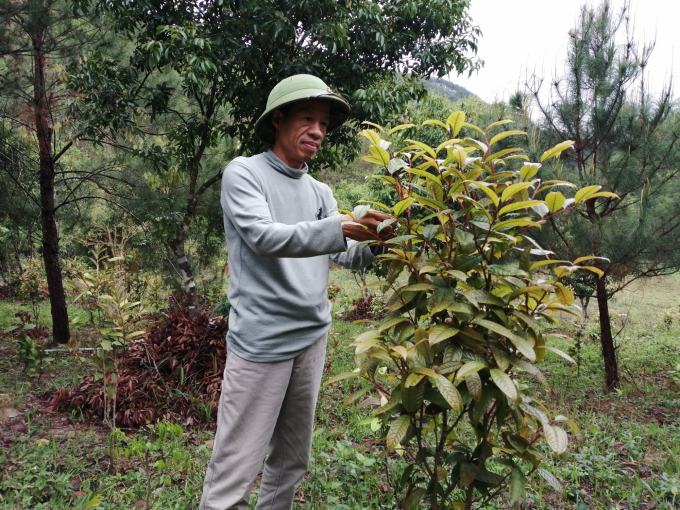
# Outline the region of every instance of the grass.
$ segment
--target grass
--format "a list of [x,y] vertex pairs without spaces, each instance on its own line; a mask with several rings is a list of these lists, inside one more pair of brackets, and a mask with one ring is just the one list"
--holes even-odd
[[[669,326],[663,323],[664,311],[672,308],[677,316],[679,300],[674,290],[680,281],[676,276],[648,282],[620,293],[612,303],[612,313],[616,314],[622,387],[615,393],[605,393],[598,342],[586,337],[579,372],[561,358],[550,354],[542,366],[555,392],[548,394],[527,377],[526,383],[542,394],[554,414],[565,414],[578,423],[581,434],[571,436],[570,451],[558,457],[544,450],[550,470],[566,485],[566,497],[561,497],[542,483],[532,481],[525,509],[572,509],[581,501],[591,510],[648,509],[667,510],[680,507],[680,395],[671,371],[680,360],[679,321]],[[60,509],[73,508],[126,509],[145,506],[146,488],[151,486],[151,508],[197,509],[213,436],[210,430],[185,430],[177,440],[156,447],[150,457],[163,467],[153,470],[138,457],[120,457],[115,470],[109,469],[106,444],[107,431],[101,424],[76,412],[57,414],[45,408],[44,398],[59,387],[67,387],[92,370],[87,359],[57,354],[42,377],[24,374],[17,359],[15,340],[0,337],[0,509]],[[370,407],[360,405],[370,392],[346,407],[341,404],[360,387],[355,380],[321,388],[309,473],[297,493],[294,508],[333,510],[397,508],[393,482],[407,464],[397,456],[386,457],[381,449],[379,433],[360,423],[370,414]],[[334,300],[334,324],[330,332],[325,378],[354,368],[351,338],[366,328],[337,319],[335,313],[362,294],[349,271],[332,270],[330,281],[342,290]],[[152,430],[126,431],[118,446],[156,444]],[[0,328],[12,324],[17,302],[0,302]],[[565,320],[554,329],[572,333],[574,326]],[[567,351],[572,345],[566,340],[555,340],[554,345]],[[185,459],[176,451],[189,453]]]

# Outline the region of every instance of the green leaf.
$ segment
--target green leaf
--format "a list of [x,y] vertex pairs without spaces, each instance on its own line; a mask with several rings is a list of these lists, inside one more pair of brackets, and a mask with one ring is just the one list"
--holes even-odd
[[550,192],[545,198],[545,203],[551,213],[555,213],[561,210],[566,200],[564,196],[561,192]]
[[360,372],[347,372],[339,374],[330,378],[323,383],[323,386],[327,386],[338,382],[344,380],[360,376]]
[[434,345],[454,336],[459,332],[459,329],[451,326],[447,324],[437,324],[432,327],[429,332],[429,341],[430,345]]
[[536,346],[536,349],[540,349],[547,350],[553,352],[575,365],[577,365],[577,363],[572,357],[560,350],[554,347],[545,345],[541,346]]
[[478,373],[474,372],[466,376],[464,379],[469,392],[475,401],[479,402],[482,396],[483,386],[481,379]]
[[403,415],[396,418],[391,424],[386,437],[386,443],[387,451],[391,452],[398,448],[410,425],[410,419],[409,415]]
[[446,123],[451,129],[451,136],[456,137],[461,129],[465,123],[465,113],[461,111],[458,111],[451,114],[447,119]]
[[558,479],[551,473],[539,467],[536,471],[543,479],[557,491],[560,493],[562,493],[564,489]]
[[398,292],[417,292],[424,291],[435,290],[438,288],[432,284],[426,283],[417,283],[400,288]]
[[509,376],[504,372],[498,369],[490,369],[490,374],[492,379],[498,388],[502,390],[512,401],[517,402],[519,401],[519,394],[516,387]]
[[451,407],[451,408],[457,412],[461,412],[463,408],[463,404],[462,399],[458,391],[455,387],[445,376],[436,373],[436,376],[432,378],[435,386],[436,386],[440,393]]
[[404,502],[403,506],[404,510],[417,510],[419,504],[423,497],[427,492],[425,488],[418,487],[413,490],[408,496]]
[[342,408],[346,407],[360,398],[365,394],[373,389],[373,385],[370,384],[363,387],[346,397],[343,401]]
[[513,467],[511,471],[509,482],[510,488],[510,503],[514,504],[524,500],[525,494],[526,479],[524,475],[519,467]]
[[558,144],[552,148],[546,151],[541,157],[540,162],[542,163],[553,157],[557,157],[565,150],[573,146],[574,142],[569,140],[567,140]]

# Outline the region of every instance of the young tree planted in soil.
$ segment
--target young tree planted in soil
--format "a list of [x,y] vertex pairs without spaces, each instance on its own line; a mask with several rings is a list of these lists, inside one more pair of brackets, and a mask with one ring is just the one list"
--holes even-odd
[[[345,400],[349,403],[376,390],[380,404],[374,411],[373,428],[383,430],[387,451],[406,456],[409,464],[396,487],[403,494],[403,509],[414,510],[424,498],[427,509],[478,508],[502,496],[517,509],[523,500],[528,476],[536,473],[561,492],[560,482],[541,466],[543,441],[558,455],[567,450],[568,434],[560,425],[567,424],[575,434],[578,426],[563,415],[553,416],[544,403],[521,382],[533,376],[550,392],[546,378],[536,365],[550,352],[574,360],[549,344],[552,335],[544,332],[543,324],[555,322],[553,314],[561,310],[579,316],[571,291],[562,284],[560,276],[579,269],[601,274],[600,269],[582,264],[592,256],[569,261],[545,259],[550,252],[542,249],[527,235],[553,217],[584,204],[582,192],[566,181],[543,180],[540,164],[522,162],[527,158],[516,148],[497,150],[500,140],[525,133],[513,130],[497,130],[510,121],[494,122],[483,130],[466,122],[464,112],[455,112],[444,122],[429,119],[423,124],[443,127],[444,136],[436,147],[402,137],[409,124],[386,130],[377,125],[360,133],[370,141],[371,156],[364,157],[380,169],[372,177],[381,181],[394,199],[388,204],[370,203],[393,218],[383,222],[397,227],[398,236],[386,242],[389,252],[380,257],[390,266],[386,280],[376,283],[389,292],[387,317],[355,338],[357,370],[334,377],[325,384],[354,377],[364,381],[359,390]],[[542,154],[541,163],[554,158],[574,144],[568,140]],[[576,191],[570,206],[556,200],[556,187]],[[361,215],[368,205],[356,207],[355,216]],[[463,130],[476,138],[464,137]]]
[[[529,86],[542,118],[543,136],[550,141],[573,139],[574,145],[561,160],[548,169],[556,177],[568,179],[593,194],[585,198],[585,206],[551,221],[541,242],[564,259],[586,254],[601,257],[594,263],[604,274],[599,278],[581,276],[571,282],[586,304],[592,295],[596,297],[601,333],[600,337],[607,389],[619,387],[618,363],[610,319],[609,301],[618,292],[639,278],[671,274],[680,268],[680,200],[678,153],[680,122],[672,104],[670,82],[657,98],[649,93],[645,72],[654,44],[638,45],[630,31],[630,6],[627,1],[617,14],[607,0],[599,7],[583,6],[577,27],[570,32],[565,76],[551,79],[549,99],[545,100],[541,94],[543,80],[535,79]],[[608,193],[598,193],[600,184]]]

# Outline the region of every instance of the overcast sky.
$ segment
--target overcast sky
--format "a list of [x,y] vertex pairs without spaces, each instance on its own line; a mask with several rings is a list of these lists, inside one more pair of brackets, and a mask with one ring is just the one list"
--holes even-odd
[[[549,77],[557,73],[562,76],[567,48],[569,30],[575,27],[583,0],[472,0],[470,11],[473,22],[481,28],[483,35],[479,43],[479,57],[485,61],[485,66],[471,77],[450,75],[449,79],[476,94],[488,102],[498,99],[506,99],[515,91],[527,72]],[[648,67],[651,81],[651,91],[658,93],[671,72],[676,76],[674,90],[676,99],[680,93],[680,88],[677,84],[680,73],[680,30],[678,26],[680,3],[676,0],[632,0],[631,9],[635,23],[635,35],[637,41],[656,39],[656,45]],[[625,0],[612,0],[612,5],[618,10]]]

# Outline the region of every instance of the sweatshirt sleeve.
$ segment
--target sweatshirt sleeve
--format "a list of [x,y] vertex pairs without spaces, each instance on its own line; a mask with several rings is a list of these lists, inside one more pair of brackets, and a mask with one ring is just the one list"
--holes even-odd
[[[357,246],[358,242],[354,240],[346,239],[347,248],[340,252],[331,254],[330,259],[337,264],[348,269],[355,270],[359,270],[364,268],[371,264],[375,257],[372,251],[368,245],[363,245]],[[337,202],[328,188],[328,200],[330,204],[329,210],[331,211],[329,218],[338,217],[342,217],[337,210]]]
[[[342,232],[340,215],[333,215],[321,220],[305,221],[291,225],[273,222],[262,187],[253,174],[247,167],[235,160],[226,167],[222,180],[221,204],[225,214],[232,223],[240,236],[253,252],[262,257],[289,257],[294,258],[309,257],[345,251],[345,243]],[[291,196],[291,207],[295,207],[295,198]]]

